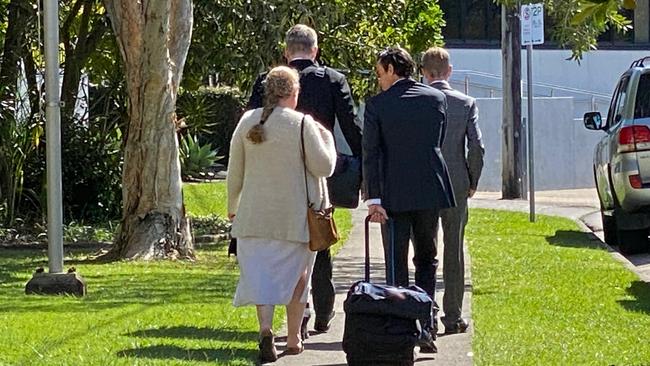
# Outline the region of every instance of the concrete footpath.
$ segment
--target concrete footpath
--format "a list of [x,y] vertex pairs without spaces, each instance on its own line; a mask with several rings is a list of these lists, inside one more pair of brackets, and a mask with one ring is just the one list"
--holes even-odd
[[[305,341],[305,350],[302,354],[293,356],[281,356],[273,365],[338,366],[346,365],[346,360],[341,343],[343,336],[345,314],[343,310],[343,303],[350,285],[364,277],[364,219],[367,213],[366,209],[360,208],[352,211],[353,227],[347,242],[335,258],[333,276],[337,293],[335,307],[336,316],[329,332],[318,334],[310,331],[310,338]],[[602,226],[600,222],[599,203],[594,189],[582,189],[578,190],[546,191],[536,193],[536,214],[562,216],[575,220],[584,231],[593,231],[602,241]],[[466,250],[466,259],[465,298],[462,316],[470,320],[470,327],[467,333],[452,335],[439,335],[436,344],[438,348],[438,354],[418,354],[416,366],[444,365],[449,366],[468,366],[473,364],[471,342],[474,329],[471,319],[471,261]],[[500,200],[501,192],[478,192],[470,202],[470,208],[483,208],[529,212],[529,202],[524,200]],[[385,284],[382,249],[378,224],[371,224],[370,234],[371,242],[371,281]],[[627,267],[636,272],[647,282],[650,277],[650,256],[639,258],[636,264],[609,248],[611,253]],[[444,288],[441,276],[443,244],[439,236],[438,257],[440,263],[438,276],[436,301],[441,305]],[[276,338],[279,354],[284,350],[283,336]],[[281,329],[277,334],[281,336],[286,335],[286,329]],[[413,281],[413,268],[411,268],[411,281]],[[312,319],[309,328],[314,328]],[[445,329],[440,324],[440,331]]]

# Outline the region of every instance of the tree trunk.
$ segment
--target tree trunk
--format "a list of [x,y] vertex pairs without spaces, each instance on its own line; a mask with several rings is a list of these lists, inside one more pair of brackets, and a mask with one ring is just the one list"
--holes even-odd
[[[63,127],[65,128],[70,123],[76,123],[72,118],[75,109],[83,67],[108,29],[107,21],[104,18],[105,14],[95,13],[95,6],[101,1],[97,0],[78,0],[74,3],[73,8],[68,17],[61,27],[61,42],[64,48],[64,74],[61,89],[61,97],[64,107],[63,115],[64,115]],[[73,28],[75,21],[79,22],[79,28],[73,38],[71,36],[74,32]]]
[[502,144],[502,199],[509,199],[523,198],[524,194],[523,167],[523,139],[524,139],[521,120],[521,47],[519,13],[519,6],[507,7],[502,4],[502,59],[503,105],[502,128],[503,137]]
[[29,4],[23,0],[12,0],[7,6],[7,27],[4,39],[4,44],[2,56],[2,61],[0,65],[0,97],[4,102],[8,99],[15,100],[16,87],[18,78],[18,62],[20,61],[23,45],[26,41],[24,35],[28,26],[29,8]]
[[192,0],[104,0],[124,60],[129,102],[128,108],[129,120],[124,152],[123,183],[123,216],[112,254],[131,259],[193,258],[193,244],[188,222],[185,216],[182,196],[178,145],[175,121],[175,109],[178,87],[190,42],[192,23]]

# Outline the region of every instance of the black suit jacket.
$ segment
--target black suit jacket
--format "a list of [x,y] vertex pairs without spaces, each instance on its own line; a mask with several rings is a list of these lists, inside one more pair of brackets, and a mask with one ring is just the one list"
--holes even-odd
[[[361,156],[361,134],[360,129],[356,122],[354,103],[350,88],[344,75],[333,69],[325,67],[320,69],[316,63],[310,60],[301,59],[292,61],[288,65],[301,72],[300,83],[301,87],[298,100],[297,111],[310,115],[330,131],[334,130],[335,121],[338,120],[342,132],[354,156]],[[262,73],[257,79],[247,106],[249,109],[263,107],[264,89],[262,83],[268,73]],[[325,73],[319,74],[322,70]]]
[[440,149],[444,138],[446,121],[446,100],[444,94],[438,90],[410,79],[404,79],[399,81],[389,89],[368,100],[365,111],[363,143],[363,165],[366,188],[366,198],[370,199],[377,198],[381,199],[383,207],[389,211],[396,212],[447,208],[455,206],[455,200],[447,167]]

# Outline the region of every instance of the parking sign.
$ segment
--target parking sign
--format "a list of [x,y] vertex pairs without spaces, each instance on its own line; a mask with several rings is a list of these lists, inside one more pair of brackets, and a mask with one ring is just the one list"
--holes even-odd
[[521,6],[520,20],[521,30],[521,42],[523,46],[530,45],[544,44],[544,25],[543,6],[542,2],[537,4],[529,4]]

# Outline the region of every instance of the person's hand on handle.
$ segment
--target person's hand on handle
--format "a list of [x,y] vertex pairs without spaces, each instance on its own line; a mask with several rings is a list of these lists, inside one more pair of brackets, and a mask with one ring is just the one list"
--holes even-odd
[[368,211],[368,216],[370,217],[370,221],[379,223],[384,224],[388,218],[388,216],[385,210],[381,205],[374,204],[369,206]]
[[233,213],[228,213],[228,219],[232,222],[234,219],[236,215]]

